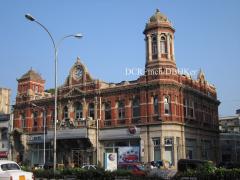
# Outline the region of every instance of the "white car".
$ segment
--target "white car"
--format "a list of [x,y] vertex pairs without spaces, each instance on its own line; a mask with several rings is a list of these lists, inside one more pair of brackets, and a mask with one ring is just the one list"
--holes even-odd
[[34,176],[32,172],[28,172],[22,171],[20,167],[16,162],[12,161],[4,160],[0,160],[0,180],[34,180]]
[[83,164],[82,169],[89,170],[96,170],[98,168],[94,165],[84,165]]

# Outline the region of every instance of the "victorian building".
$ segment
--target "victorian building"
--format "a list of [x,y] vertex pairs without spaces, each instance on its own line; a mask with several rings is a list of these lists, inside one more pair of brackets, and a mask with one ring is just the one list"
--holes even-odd
[[[204,73],[200,71],[197,79],[193,79],[189,76],[178,73],[174,51],[174,34],[175,30],[167,17],[157,10],[147,23],[144,30],[146,50],[145,74],[133,81],[123,81],[119,83],[109,83],[93,78],[79,57],[72,67],[64,84],[58,88],[57,155],[57,163],[62,164],[79,166],[85,163],[104,164],[104,153],[113,152],[118,153],[118,162],[132,162],[136,161],[147,162],[155,160],[165,160],[170,162],[175,168],[180,158],[203,159],[218,161],[219,141],[218,118],[218,101],[215,87],[206,81]],[[30,70],[18,80],[18,92],[14,109],[14,122],[15,154],[15,158],[35,164],[43,162],[43,136],[46,140],[46,162],[52,162],[53,154],[54,95],[50,89],[47,93],[44,87],[44,81],[40,75],[33,70]],[[46,134],[43,134],[44,117],[46,117]]]
[[221,160],[221,162],[228,163],[239,163],[240,159],[240,109],[236,110],[236,115],[234,116],[230,116],[220,117],[219,120],[219,128],[221,132],[220,134]]
[[9,134],[11,126],[10,104],[10,100],[11,90],[7,88],[4,88],[0,87],[0,159],[6,159],[10,158],[10,149]]

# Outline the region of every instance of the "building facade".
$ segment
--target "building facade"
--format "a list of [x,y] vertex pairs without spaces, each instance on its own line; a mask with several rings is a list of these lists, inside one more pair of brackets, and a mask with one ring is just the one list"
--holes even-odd
[[[147,23],[144,31],[146,50],[145,74],[133,81],[123,81],[119,83],[109,83],[93,78],[79,58],[72,67],[64,84],[58,88],[57,155],[57,163],[72,166],[79,166],[85,163],[98,163],[104,166],[104,153],[114,152],[118,154],[118,162],[132,162],[136,161],[147,162],[155,160],[166,160],[175,167],[179,158],[206,159],[218,162],[219,139],[218,118],[218,107],[219,103],[215,87],[206,81],[204,73],[200,71],[197,79],[192,79],[190,76],[179,74],[177,69],[174,51],[174,34],[175,30],[167,17],[157,10]],[[14,109],[14,131],[16,142],[22,142],[14,147],[16,159],[32,163],[42,163],[43,157],[43,139],[45,136],[46,146],[46,162],[52,162],[54,111],[54,95],[50,89],[47,93],[44,88],[45,82],[39,74],[31,69],[18,80],[18,92]],[[46,119],[47,133],[43,134],[44,119]]]
[[10,156],[9,152],[10,148],[9,140],[10,124],[10,100],[11,90],[7,88],[0,88],[0,159],[8,159]]
[[220,117],[219,122],[220,132],[221,130],[220,137],[221,157],[221,161],[224,162],[239,163],[240,161],[240,112],[238,109],[235,116],[232,116]]
[[9,114],[10,112],[10,102],[11,90],[7,88],[1,88],[0,86],[0,114]]

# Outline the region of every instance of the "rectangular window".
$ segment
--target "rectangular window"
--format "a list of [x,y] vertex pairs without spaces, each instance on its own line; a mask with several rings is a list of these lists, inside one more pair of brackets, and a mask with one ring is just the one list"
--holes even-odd
[[140,115],[140,103],[138,98],[135,98],[132,102],[132,116],[135,117],[139,117]]
[[170,114],[170,97],[169,96],[165,96],[164,99],[164,110],[165,114]]
[[184,117],[187,117],[187,99],[184,98],[183,102],[184,108]]
[[165,152],[164,150],[165,155],[166,156],[164,156],[167,161],[171,163],[169,164],[174,164],[174,146],[173,146],[174,144],[173,137],[165,137],[164,140]]
[[161,144],[160,137],[156,138],[151,139],[153,140],[153,145],[154,157],[154,161],[158,161],[161,160]]
[[22,128],[26,128],[26,117],[24,113],[21,115]]
[[89,110],[88,108],[89,111],[88,113],[90,118],[91,116],[94,120],[95,117],[94,116],[94,104],[92,103],[89,104]]
[[194,103],[192,99],[189,99],[188,104],[188,116],[191,118],[195,117],[194,116]]
[[37,116],[38,116],[37,112],[34,112],[33,115],[33,127],[37,127]]
[[159,107],[158,100],[158,96],[156,96],[153,98],[154,112],[155,116],[157,114],[158,116],[159,112]]
[[51,122],[52,126],[54,126],[55,116],[55,114],[54,109],[51,113]]
[[111,104],[109,103],[105,103],[105,120],[111,120]]
[[125,118],[125,109],[124,102],[123,101],[119,101],[118,104],[118,119],[119,119],[121,120]]

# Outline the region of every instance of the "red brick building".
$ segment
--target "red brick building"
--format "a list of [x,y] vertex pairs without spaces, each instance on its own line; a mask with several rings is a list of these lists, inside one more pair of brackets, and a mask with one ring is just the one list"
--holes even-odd
[[[57,162],[66,165],[81,165],[85,163],[96,163],[97,159],[103,165],[105,152],[117,152],[119,160],[127,154],[119,154],[122,149],[128,147],[130,152],[131,147],[137,149],[134,153],[138,155],[136,161],[148,162],[154,160],[167,160],[175,167],[179,158],[208,159],[216,162],[218,159],[219,143],[218,118],[218,107],[219,103],[215,87],[207,82],[202,71],[200,71],[197,79],[192,79],[190,76],[179,74],[176,65],[174,50],[174,34],[175,30],[167,17],[157,10],[147,23],[144,30],[146,49],[146,55],[145,74],[133,81],[123,81],[119,83],[107,83],[92,77],[79,58],[72,67],[65,82],[58,90],[57,155]],[[28,161],[32,164],[42,163],[43,155],[43,113],[46,112],[46,124],[47,128],[46,139],[46,161],[51,163],[53,155],[52,150],[54,107],[54,93],[44,91],[45,82],[39,74],[31,69],[18,80],[18,91],[14,113],[14,138],[22,140],[15,147],[16,154],[22,161]],[[99,130],[95,127],[98,120]]]

